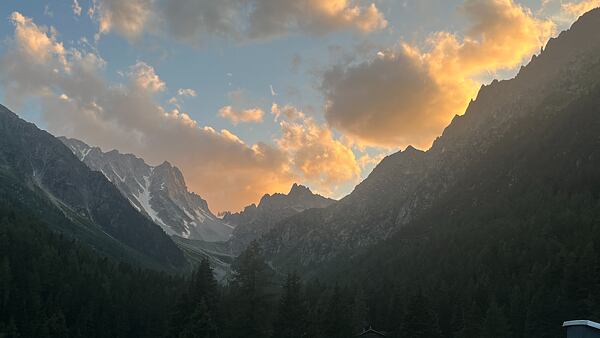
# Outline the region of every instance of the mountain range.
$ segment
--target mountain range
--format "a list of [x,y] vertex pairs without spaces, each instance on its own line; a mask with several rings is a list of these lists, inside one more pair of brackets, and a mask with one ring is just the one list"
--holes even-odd
[[74,154],[92,170],[100,172],[119,189],[122,195],[126,197],[134,208],[148,217],[161,227],[169,235],[176,235],[184,238],[200,240],[211,242],[218,241],[226,241],[231,235],[233,228],[215,216],[210,210],[206,201],[196,194],[188,191],[184,177],[180,170],[166,161],[157,166],[151,166],[142,159],[132,154],[123,154],[116,150],[104,152],[98,147],[92,147],[79,140],[61,137],[60,140],[69,147]]
[[[427,152],[410,147],[385,158],[351,194],[326,208],[305,211],[282,221],[263,237],[262,243],[273,264],[281,269],[301,269],[316,275],[319,270],[335,271],[327,267],[340,260],[359,259],[366,252],[375,252],[382,242],[396,248],[410,240],[400,235],[417,229],[424,233],[443,231],[435,225],[456,218],[463,214],[495,213],[501,203],[518,200],[520,193],[550,189],[552,195],[565,191],[598,194],[600,178],[597,173],[600,147],[598,109],[600,67],[600,8],[582,16],[569,30],[550,40],[544,49],[513,79],[493,82],[481,88],[476,99],[470,103],[464,115],[457,116]],[[492,217],[481,224],[493,222]],[[385,262],[384,257],[379,257],[379,262]],[[517,204],[515,208],[528,208]]]
[[138,212],[110,181],[103,174],[91,170],[74,155],[69,148],[52,135],[21,119],[5,107],[0,105],[0,194],[2,201],[19,210],[25,210],[31,215],[44,220],[53,229],[89,245],[105,255],[121,260],[133,262],[158,269],[171,271],[185,268],[187,262],[182,253],[158,225]]
[[223,216],[223,221],[235,227],[230,243],[234,252],[240,252],[252,241],[259,238],[264,234],[271,230],[277,223],[285,219],[308,209],[319,208],[323,208],[328,206],[336,201],[313,193],[308,187],[294,183],[288,194],[275,193],[274,195],[266,194],[262,197],[258,205],[254,204],[245,207],[244,210],[238,213],[225,213]]
[[[397,337],[557,337],[564,319],[600,318],[600,96],[600,7],[585,14],[568,30],[553,39],[513,78],[484,85],[463,115],[457,116],[426,152],[410,146],[385,158],[349,195],[337,201],[312,193],[309,188],[294,183],[288,194],[264,195],[258,204],[219,218],[210,212],[207,202],[187,189],[182,172],[167,162],[154,167],[135,155],[103,150],[73,139],[56,138],[0,105],[0,242],[0,335],[20,331],[26,336],[106,335],[141,336],[196,336],[200,331],[227,336],[285,336],[291,327],[298,337],[350,336],[368,323]],[[186,279],[175,275],[202,261],[201,268]],[[273,286],[285,272],[290,272],[281,291]],[[218,288],[213,272],[221,279],[232,282]],[[167,271],[171,274],[148,271],[138,267]]]
[[210,261],[214,269],[217,279],[222,281],[228,276],[231,264],[238,255],[245,250],[252,241],[260,239],[262,235],[273,229],[280,221],[309,209],[316,209],[328,206],[335,201],[314,193],[307,187],[297,184],[293,184],[288,194],[276,193],[271,195],[266,193],[261,199],[258,205],[252,204],[244,208],[241,212],[235,213],[226,212],[221,220],[234,228],[233,233],[227,241],[215,242],[182,238],[177,236],[171,237],[174,241],[183,251],[190,262],[197,263],[206,258]]

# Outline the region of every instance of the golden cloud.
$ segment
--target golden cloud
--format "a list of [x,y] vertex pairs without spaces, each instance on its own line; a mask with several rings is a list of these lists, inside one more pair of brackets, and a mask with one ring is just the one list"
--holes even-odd
[[44,27],[37,26],[31,19],[24,16],[18,12],[13,12],[10,17],[11,22],[15,25],[15,39],[19,42],[18,46],[26,57],[37,62],[48,62],[53,56],[57,57],[61,64],[65,64],[65,56],[66,52],[63,44],[55,41],[55,33],[53,29],[48,29]]
[[138,61],[135,65],[131,66],[128,75],[131,81],[137,86],[141,89],[148,91],[152,93],[163,91],[166,89],[166,85],[155,72],[154,68],[150,66],[144,62]]
[[266,192],[285,191],[297,178],[291,171],[286,153],[274,146],[261,143],[247,145],[230,131],[224,130],[218,132],[210,127],[203,127],[188,114],[177,109],[167,111],[154,100],[154,93],[167,87],[151,66],[140,61],[128,71],[129,83],[121,85],[112,85],[102,78],[99,71],[103,63],[99,56],[74,49],[65,50],[50,29],[38,26],[32,20],[14,12],[11,20],[15,26],[15,35],[8,52],[3,55],[0,61],[0,82],[5,90],[7,101],[18,104],[17,99],[31,97],[39,99],[43,117],[49,130],[54,134],[78,138],[107,150],[114,149],[137,154],[151,163],[160,163],[167,160],[179,166],[186,175],[192,190],[200,192],[210,203],[214,210],[238,209],[257,200]]
[[[293,119],[280,121],[282,136],[276,140],[277,146],[289,156],[293,170],[299,171],[299,176],[309,183],[318,191],[328,194],[334,193],[338,185],[349,182],[354,182],[359,178],[360,168],[352,149],[335,138],[331,130],[324,124],[318,124],[314,120],[291,106],[287,105],[283,110],[288,112],[295,111],[292,115],[282,115]],[[276,112],[278,106],[274,103],[273,107]]]
[[234,110],[232,106],[223,106],[219,111],[219,116],[229,120],[235,125],[242,122],[247,123],[257,123],[262,122],[264,114],[263,110],[259,108],[254,108],[242,110]]
[[[155,94],[167,88],[152,66],[140,61],[131,67],[127,73],[129,81],[125,84],[113,85],[100,76],[104,61],[96,54],[75,49],[64,49],[51,30],[38,26],[30,19],[16,13],[12,15],[16,38],[11,41],[9,51],[0,58],[0,80],[10,105],[16,98],[38,98],[40,103],[42,116],[53,134],[78,138],[107,150],[114,149],[139,155],[150,163],[160,163],[167,160],[181,168],[187,179],[190,189],[201,194],[215,211],[238,210],[250,203],[255,202],[266,192],[285,192],[293,182],[308,182],[320,191],[332,191],[339,184],[357,179],[360,170],[351,149],[335,138],[326,125],[320,125],[294,107],[273,105],[272,112],[280,116],[281,136],[272,144],[261,143],[247,144],[236,135],[228,130],[218,131],[209,126],[203,126],[180,108],[168,110],[156,102]],[[264,115],[263,111],[251,110],[241,112],[225,109],[227,116],[238,121],[256,120]],[[183,90],[181,95],[191,95],[190,91]]]
[[563,3],[561,6],[563,11],[567,13],[568,15],[576,18],[589,11],[596,8],[600,7],[600,0],[583,0],[585,1],[573,2]]
[[374,60],[349,67],[335,67],[324,74],[323,86],[326,96],[326,117],[329,124],[364,144],[402,147],[411,144],[421,148],[427,148],[449,123],[454,115],[464,112],[469,100],[474,97],[480,84],[473,78],[484,73],[516,67],[526,58],[539,49],[554,32],[554,25],[551,21],[538,19],[528,10],[510,0],[469,0],[460,9],[471,21],[471,25],[462,38],[450,32],[437,32],[428,38],[423,49],[407,43],[402,43],[399,52],[380,53]]

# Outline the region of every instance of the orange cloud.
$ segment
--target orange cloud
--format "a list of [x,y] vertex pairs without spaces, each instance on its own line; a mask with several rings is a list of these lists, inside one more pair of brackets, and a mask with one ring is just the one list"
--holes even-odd
[[[319,124],[296,109],[289,105],[284,107],[284,115],[287,119],[280,122],[282,136],[276,140],[278,147],[288,155],[292,169],[297,172],[299,177],[313,186],[317,191],[327,194],[333,194],[339,185],[350,182],[355,183],[360,174],[360,169],[353,151],[347,146],[335,138],[331,130],[327,125]],[[278,106],[274,103],[273,110],[278,111]]]
[[264,112],[262,109],[258,108],[247,109],[239,111],[233,109],[232,106],[224,106],[219,111],[219,116],[227,119],[231,121],[235,125],[242,122],[247,123],[258,123],[263,121]]
[[576,18],[589,11],[596,8],[600,7],[600,0],[583,0],[585,1],[573,2],[563,3],[561,6],[563,11],[572,17]]
[[156,74],[154,68],[143,62],[139,60],[136,64],[130,67],[130,71],[128,74],[131,80],[137,86],[142,90],[146,90],[153,93],[163,91],[166,89],[166,85]]
[[190,188],[202,194],[216,211],[240,208],[259,199],[265,192],[284,191],[298,178],[291,170],[286,153],[274,146],[262,143],[247,145],[238,137],[227,130],[217,131],[210,127],[201,125],[185,112],[176,109],[168,111],[156,102],[154,95],[167,86],[151,66],[140,61],[129,69],[128,75],[130,82],[114,86],[101,77],[102,60],[99,56],[74,49],[64,49],[51,30],[38,26],[32,20],[14,12],[12,21],[15,26],[15,38],[11,41],[9,51],[0,58],[0,80],[10,105],[24,98],[38,98],[47,128],[56,135],[64,135],[81,139],[92,144],[101,146],[105,150],[116,149],[137,154],[154,164],[167,160],[179,166],[190,183]]
[[323,83],[326,99],[325,115],[329,124],[364,144],[403,147],[410,144],[426,149],[451,120],[454,115],[464,112],[469,100],[475,95],[480,84],[475,80],[475,76],[503,69],[512,69],[540,48],[554,32],[554,25],[551,21],[536,19],[531,12],[510,0],[469,0],[460,9],[471,21],[471,25],[462,38],[450,32],[440,32],[430,35],[423,48],[403,42],[398,52],[379,53],[374,60],[345,68],[338,66],[325,73]]
[[[137,154],[154,165],[167,160],[181,168],[191,189],[206,198],[214,211],[237,210],[250,203],[255,202],[266,192],[285,192],[293,182],[306,182],[322,192],[334,191],[337,185],[358,179],[360,169],[351,149],[337,139],[326,125],[319,124],[294,107],[273,105],[272,113],[280,117],[281,136],[272,144],[263,143],[247,144],[235,134],[227,130],[218,131],[209,126],[204,126],[179,108],[167,110],[157,102],[155,96],[167,87],[153,67],[140,61],[128,69],[128,82],[116,85],[109,83],[100,75],[105,62],[96,54],[75,49],[64,49],[51,30],[38,26],[30,19],[14,13],[15,37],[0,61],[0,80],[10,105],[16,99],[39,98],[42,116],[52,134],[78,138],[107,150],[114,149]],[[236,121],[255,121],[263,118],[264,113],[256,109],[239,112],[227,107],[224,115]],[[183,90],[181,95],[192,95],[189,91]]]
[[275,117],[276,121],[283,117],[290,121],[294,121],[300,119],[304,119],[305,115],[295,107],[290,105],[286,105],[282,107],[275,103],[272,104],[271,112]]
[[53,56],[57,57],[61,64],[65,64],[65,57],[66,51],[62,43],[56,42],[54,30],[43,27],[37,26],[31,19],[24,16],[18,12],[13,12],[10,17],[11,22],[15,25],[15,39],[19,41],[19,47],[25,56],[37,62],[48,62]]

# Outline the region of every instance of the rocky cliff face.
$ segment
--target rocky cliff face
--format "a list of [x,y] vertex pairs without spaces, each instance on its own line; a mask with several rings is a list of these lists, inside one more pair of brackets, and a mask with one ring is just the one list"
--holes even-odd
[[302,185],[294,184],[288,194],[277,193],[272,195],[267,194],[262,197],[258,205],[253,204],[246,207],[242,212],[236,213],[226,213],[223,217],[223,221],[235,226],[230,244],[234,252],[238,252],[253,240],[258,238],[270,230],[276,224],[282,220],[308,209],[315,208],[323,208],[333,204],[334,200],[315,194],[308,188]]
[[93,171],[77,159],[61,141],[32,124],[22,120],[0,104],[0,195],[11,203],[35,214],[55,229],[74,237],[104,253],[120,259],[140,261],[154,267],[169,269],[183,267],[186,263],[182,253],[161,229],[137,211],[102,174]]
[[131,154],[123,154],[115,150],[104,152],[98,147],[92,147],[77,139],[60,138],[71,150],[75,155],[91,169],[102,173],[107,179],[111,181],[136,209],[160,225],[167,234],[179,236],[185,238],[209,241],[225,241],[230,237],[233,227],[228,225],[215,216],[209,209],[206,201],[196,194],[188,191],[181,171],[166,161],[158,166],[150,166],[142,159]]
[[[329,261],[342,255],[351,255],[390,237],[422,215],[428,212],[451,192],[475,189],[481,183],[474,179],[480,174],[472,168],[486,168],[485,163],[495,163],[495,167],[485,169],[507,179],[506,185],[513,186],[513,163],[497,163],[487,157],[494,150],[509,148],[513,152],[534,155],[536,150],[530,148],[540,140],[535,139],[525,140],[520,145],[513,142],[525,128],[530,128],[531,134],[547,122],[562,120],[575,112],[569,106],[598,94],[593,91],[600,76],[600,8],[586,14],[575,23],[571,29],[560,34],[558,38],[550,40],[541,54],[533,57],[529,65],[523,67],[516,78],[505,81],[495,81],[481,89],[476,100],[471,103],[464,115],[456,117],[427,152],[419,151],[410,147],[384,159],[367,179],[363,182],[347,197],[325,209],[306,211],[284,221],[263,237],[262,243],[275,264],[305,267]],[[587,143],[598,142],[592,138]]]

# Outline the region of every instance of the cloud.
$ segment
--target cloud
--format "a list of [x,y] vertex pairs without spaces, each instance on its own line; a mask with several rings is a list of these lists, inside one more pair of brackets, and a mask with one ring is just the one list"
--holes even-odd
[[254,108],[237,111],[232,108],[232,106],[223,106],[219,111],[219,116],[227,119],[231,121],[235,125],[242,122],[245,123],[257,123],[262,122],[264,114],[263,110],[259,108]]
[[77,16],[81,16],[82,10],[82,9],[79,3],[78,4],[78,0],[73,0],[72,7],[73,13]]
[[105,63],[101,58],[92,52],[64,48],[56,39],[53,29],[37,25],[19,13],[12,13],[11,20],[15,27],[15,36],[10,42],[10,47],[0,61],[0,79],[9,105],[18,105],[24,98],[39,99],[42,115],[49,131],[55,134],[78,138],[107,150],[115,148],[125,152],[136,153],[155,165],[167,160],[179,166],[185,174],[191,189],[202,193],[214,210],[238,209],[251,202],[255,202],[265,192],[285,191],[298,178],[292,173],[286,153],[275,146],[263,143],[246,144],[228,130],[217,131],[210,127],[201,125],[186,113],[177,109],[167,110],[157,103],[153,95],[165,86],[152,67],[140,61],[130,68],[128,74],[129,83],[115,85],[108,82],[100,75]]
[[333,194],[339,185],[349,182],[355,183],[360,175],[360,169],[352,149],[336,139],[327,125],[318,123],[292,106],[287,105],[280,111],[278,105],[273,103],[272,111],[276,111],[276,115],[284,118],[280,123],[282,135],[276,141],[278,147],[288,154],[293,170],[297,171],[299,176],[312,185],[317,191],[327,194]]
[[595,8],[600,7],[600,0],[583,0],[583,1],[563,3],[561,6],[562,10],[571,17],[576,18],[589,11]]
[[353,30],[366,33],[387,27],[387,21],[374,3],[358,5],[364,1],[332,0],[229,0],[210,1],[188,0],[164,0],[160,1],[144,0],[94,0],[94,5],[90,11],[99,23],[99,32],[103,34],[114,31],[130,39],[137,39],[145,30],[168,35],[182,41],[198,43],[216,37],[238,40],[266,39],[290,33],[300,33],[314,35],[320,35],[341,30]]
[[44,8],[43,14],[46,16],[51,17],[55,16],[54,15],[53,11],[50,9],[49,4],[46,4]]
[[298,31],[314,35],[320,35],[343,29],[352,29],[362,32],[369,32],[387,27],[387,22],[383,15],[373,3],[363,7],[355,5],[346,0],[254,0],[255,6],[249,16],[249,23],[248,36],[255,38],[265,38],[279,35],[283,32]]
[[363,144],[402,147],[410,144],[423,148],[429,147],[435,137],[439,135],[455,114],[461,114],[480,85],[474,78],[488,72],[516,67],[526,58],[539,49],[554,32],[554,26],[552,22],[535,18],[531,12],[510,0],[469,0],[464,3],[460,10],[472,22],[463,37],[447,32],[440,32],[430,35],[423,48],[404,42],[397,51],[378,54],[373,60],[349,66],[337,65],[324,73],[322,87],[326,97],[325,116],[330,125]]
[[130,67],[130,70],[127,74],[133,84],[141,89],[154,93],[163,91],[166,89],[166,85],[159,77],[155,72],[154,68],[143,62],[139,60],[136,64]]
[[114,31],[124,36],[129,39],[136,39],[147,29],[152,26],[147,24],[150,22],[153,10],[153,0],[129,0],[125,1],[119,0],[92,0],[92,6],[88,12],[98,23],[99,27],[99,34],[105,34]]
[[197,96],[197,92],[193,89],[188,88],[184,89],[185,88],[181,88],[177,90],[177,95],[182,96],[195,97]]
[[305,119],[304,113],[300,111],[295,107],[290,105],[286,105],[280,108],[276,102],[272,104],[271,112],[275,117],[275,121],[278,121],[282,117],[290,121],[295,121],[301,119]]

